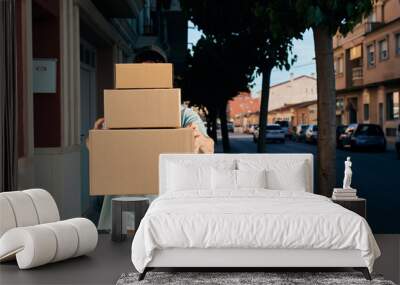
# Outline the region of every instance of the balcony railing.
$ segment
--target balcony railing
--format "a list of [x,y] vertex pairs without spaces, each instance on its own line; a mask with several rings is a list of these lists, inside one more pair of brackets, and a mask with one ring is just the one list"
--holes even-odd
[[352,70],[352,85],[355,86],[362,84],[363,76],[363,71],[362,67],[353,67]]
[[383,23],[381,22],[365,22],[365,32],[368,33],[373,31],[381,26],[382,26]]

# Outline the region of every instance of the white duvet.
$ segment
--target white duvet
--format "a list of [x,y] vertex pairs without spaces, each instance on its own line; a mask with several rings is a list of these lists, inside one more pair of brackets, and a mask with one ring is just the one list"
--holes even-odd
[[372,273],[373,262],[381,254],[367,222],[360,216],[334,203],[324,196],[304,192],[248,189],[237,191],[219,191],[215,193],[188,191],[166,193],[155,200],[141,222],[132,244],[132,261],[136,269],[141,273],[152,258],[155,249],[176,248],[252,248],[329,249],[359,249],[367,266]]

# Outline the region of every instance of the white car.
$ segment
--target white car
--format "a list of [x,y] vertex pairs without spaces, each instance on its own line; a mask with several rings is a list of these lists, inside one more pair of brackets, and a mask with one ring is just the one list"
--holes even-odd
[[280,125],[285,134],[285,136],[289,137],[291,134],[290,129],[290,125],[289,121],[281,120],[283,121],[277,121],[274,123]]
[[[286,142],[285,141],[285,131],[277,124],[271,124],[266,126],[266,133],[265,135],[266,141],[272,141],[272,142],[276,141],[282,143]],[[259,135],[259,129],[256,129],[253,134],[253,141],[256,142],[258,141]]]
[[286,142],[285,141],[285,132],[281,127],[279,124],[272,124],[266,126],[266,133],[265,137],[267,141],[276,141],[282,143]]

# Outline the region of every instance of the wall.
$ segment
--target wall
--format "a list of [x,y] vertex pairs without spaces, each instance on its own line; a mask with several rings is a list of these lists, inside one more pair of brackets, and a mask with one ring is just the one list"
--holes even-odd
[[[368,34],[365,39],[364,43],[363,71],[364,76],[363,80],[365,85],[377,82],[380,82],[393,79],[400,78],[400,55],[395,55],[395,33],[400,33],[400,17],[397,22],[390,25],[382,28],[373,33]],[[376,63],[374,67],[368,67],[367,64],[366,48],[370,43],[375,44],[376,59]],[[378,42],[386,37],[388,40],[389,59],[382,61],[379,58],[379,49]],[[400,10],[398,15],[400,16]]]
[[306,76],[301,76],[285,82],[271,86],[270,93],[269,106],[269,110],[273,110],[281,107],[287,104],[293,104],[317,99],[317,94],[316,79],[312,77]]
[[[54,58],[58,60],[57,65],[57,86],[56,93],[46,94],[34,93],[34,147],[57,147],[61,145],[61,121],[60,88],[60,33],[58,5],[59,1],[53,1],[49,3],[45,1],[33,1],[32,11],[33,15],[32,34],[33,58]],[[46,2],[42,5],[48,5],[42,7],[40,2]]]
[[383,21],[387,23],[399,18],[400,12],[400,1],[396,0],[387,0],[389,1],[384,1],[386,2],[383,8]]
[[97,63],[96,70],[97,92],[98,96],[97,103],[97,109],[99,117],[103,116],[104,104],[103,106],[104,98],[104,89],[114,89],[114,70],[115,54],[114,56],[115,50],[111,45],[106,47],[96,47],[97,59],[96,57]]
[[80,146],[65,148],[37,149],[35,152],[34,163],[35,187],[47,189],[53,196],[58,206],[62,219],[75,217],[81,214],[80,191],[81,190],[80,179],[81,172],[80,167]]

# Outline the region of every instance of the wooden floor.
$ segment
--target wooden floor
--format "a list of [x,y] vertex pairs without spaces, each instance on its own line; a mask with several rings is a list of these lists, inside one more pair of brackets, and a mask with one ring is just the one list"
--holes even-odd
[[0,263],[0,285],[19,284],[82,284],[115,284],[122,273],[135,271],[130,257],[131,239],[120,243],[111,242],[109,234],[99,234],[99,242],[96,250],[87,256],[83,256],[72,259],[27,270],[19,270],[16,262]]
[[[112,242],[109,234],[100,234],[98,246],[95,251],[88,255],[28,270],[19,270],[16,262],[11,262],[0,264],[0,285],[29,284],[101,284],[115,284],[122,273],[131,272],[135,271],[131,261],[131,239],[120,243]],[[383,274],[385,278],[394,281],[397,285],[400,280],[400,235],[375,235],[380,248],[382,252],[382,256],[377,260],[374,268],[376,273]]]

